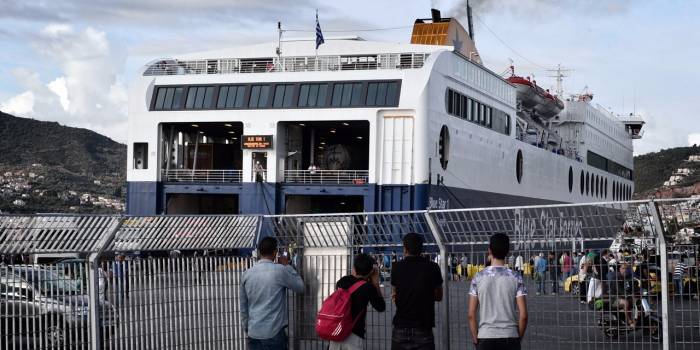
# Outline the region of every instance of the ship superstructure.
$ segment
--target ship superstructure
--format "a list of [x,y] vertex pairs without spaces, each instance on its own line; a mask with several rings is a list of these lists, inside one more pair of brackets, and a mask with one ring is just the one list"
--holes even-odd
[[587,97],[556,98],[555,106],[542,106],[523,99],[517,85],[482,66],[471,34],[454,19],[442,18],[435,11],[432,18],[416,20],[410,45],[367,41],[358,37],[330,38],[316,52],[314,40],[294,40],[185,55],[152,62],[145,66],[130,87],[127,210],[129,214],[154,214],[291,213],[377,211],[602,201],[632,197],[632,139],[640,136],[640,120],[623,121],[592,105]]

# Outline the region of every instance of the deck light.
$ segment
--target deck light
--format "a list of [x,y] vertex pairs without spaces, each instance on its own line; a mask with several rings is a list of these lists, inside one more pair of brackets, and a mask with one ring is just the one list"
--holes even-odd
[[191,126],[196,128],[200,126],[197,124],[191,124]]
[[336,133],[336,130],[335,129],[331,129],[330,132],[332,133]]
[[349,123],[345,122],[341,123],[345,126],[349,126]]
[[321,145],[325,145],[327,143],[324,142],[320,142]]
[[233,131],[228,131],[229,134],[235,134],[235,132]]
[[360,136],[355,137],[359,140],[364,139],[362,138],[364,137]]
[[224,125],[227,127],[232,127],[232,124],[225,123]]
[[298,125],[303,127],[306,125],[304,123],[299,123]]

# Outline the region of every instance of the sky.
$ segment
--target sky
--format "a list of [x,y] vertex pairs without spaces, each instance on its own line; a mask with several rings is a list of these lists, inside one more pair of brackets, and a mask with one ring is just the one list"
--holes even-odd
[[[430,17],[430,7],[440,8],[444,16],[455,16],[466,26],[465,0],[356,0],[349,2],[312,0],[65,0],[0,0],[0,111],[17,115],[95,130],[120,142],[127,142],[127,86],[139,68],[152,60],[186,53],[277,40],[277,20],[282,22],[285,38],[313,36],[316,9],[325,36],[358,35],[366,39],[393,42],[409,42],[413,19]],[[698,21],[700,1],[660,0],[472,0],[476,44],[485,65],[497,73],[505,72],[512,62],[519,75],[534,76],[540,85],[553,88],[555,83],[549,71],[559,64],[570,70],[564,81],[565,95],[581,93],[586,89],[594,94],[594,103],[620,114],[635,112],[642,115],[646,122],[643,139],[635,141],[635,155],[672,147],[700,144],[700,120],[696,114],[698,95],[692,88],[700,81],[700,33]]]

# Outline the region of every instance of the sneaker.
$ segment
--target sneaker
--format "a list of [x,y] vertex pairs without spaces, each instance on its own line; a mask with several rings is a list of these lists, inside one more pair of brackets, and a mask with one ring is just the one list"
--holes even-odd
[[542,294],[540,292],[536,292],[536,295],[540,296],[538,295]]

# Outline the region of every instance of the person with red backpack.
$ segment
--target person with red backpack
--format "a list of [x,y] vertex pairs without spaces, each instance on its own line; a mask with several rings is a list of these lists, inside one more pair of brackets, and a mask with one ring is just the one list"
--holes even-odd
[[332,341],[328,350],[358,350],[364,348],[364,338],[366,329],[365,322],[368,304],[371,304],[374,309],[380,312],[385,311],[386,307],[379,281],[379,271],[375,264],[375,260],[367,254],[359,254],[354,257],[352,274],[342,277],[336,284],[336,291],[325,300],[319,312],[316,329],[320,338]]

